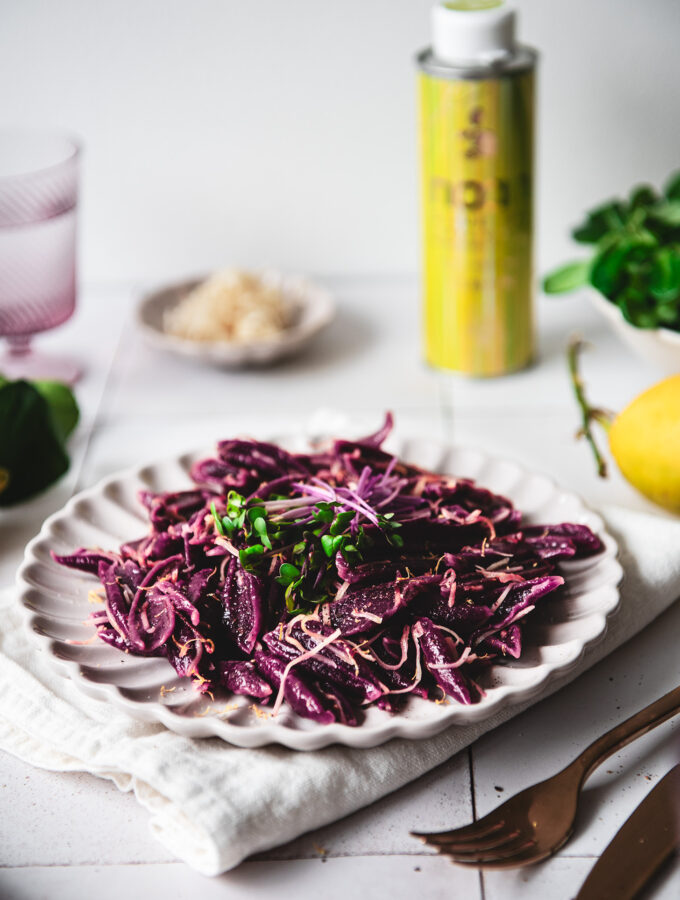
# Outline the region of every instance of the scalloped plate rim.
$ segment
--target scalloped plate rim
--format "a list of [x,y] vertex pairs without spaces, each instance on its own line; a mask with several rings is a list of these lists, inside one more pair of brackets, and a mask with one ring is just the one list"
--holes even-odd
[[[82,662],[57,656],[54,649],[60,642],[49,635],[39,633],[33,626],[38,615],[46,616],[45,612],[36,612],[28,602],[28,591],[41,591],[25,578],[29,565],[36,563],[50,571],[36,553],[37,548],[49,548],[54,524],[76,517],[76,507],[84,500],[96,500],[113,484],[143,481],[142,473],[212,453],[215,447],[191,450],[114,472],[70,498],[63,507],[45,520],[40,531],[26,546],[24,559],[17,573],[17,581],[26,624],[34,640],[47,651],[53,670],[70,679],[88,696],[106,702],[113,702],[134,717],[149,722],[161,723],[170,730],[187,737],[217,737],[235,746],[252,748],[275,744],[297,750],[315,750],[334,744],[358,748],[374,747],[394,738],[417,740],[427,739],[454,725],[473,724],[492,716],[507,705],[515,705],[535,697],[551,680],[576,668],[587,648],[603,639],[606,633],[609,619],[618,609],[620,602],[619,584],[624,573],[618,560],[618,547],[599,514],[591,509],[576,492],[563,489],[549,475],[529,469],[509,457],[495,456],[477,448],[455,445],[443,440],[403,436],[399,442],[402,447],[414,442],[437,446],[441,458],[450,453],[473,455],[482,466],[503,464],[512,466],[521,479],[539,476],[560,499],[578,503],[580,517],[587,513],[599,535],[607,540],[608,554],[596,560],[610,559],[614,563],[613,576],[601,587],[608,588],[613,596],[605,606],[576,617],[597,621],[597,626],[592,634],[580,640],[577,655],[564,662],[544,662],[535,667],[537,676],[533,682],[503,687],[493,700],[469,706],[454,705],[438,706],[428,700],[433,714],[423,719],[410,719],[402,714],[380,713],[386,717],[377,725],[352,727],[337,723],[301,729],[292,728],[282,722],[256,721],[251,724],[237,725],[214,716],[187,716],[158,701],[136,700],[124,695],[116,684],[91,681],[82,671]],[[300,435],[286,435],[289,440]],[[273,440],[285,440],[283,435]]]

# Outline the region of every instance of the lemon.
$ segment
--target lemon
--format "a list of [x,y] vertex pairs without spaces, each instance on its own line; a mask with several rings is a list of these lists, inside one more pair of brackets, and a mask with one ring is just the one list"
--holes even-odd
[[658,383],[634,399],[613,421],[609,430],[609,443],[611,452],[625,478],[641,493],[659,506],[676,513],[680,513],[680,373]]

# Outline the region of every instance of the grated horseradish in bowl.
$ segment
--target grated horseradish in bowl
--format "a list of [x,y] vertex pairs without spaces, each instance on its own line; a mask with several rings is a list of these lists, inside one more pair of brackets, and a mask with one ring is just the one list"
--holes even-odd
[[137,321],[147,342],[156,348],[224,367],[268,364],[298,351],[332,320],[335,314],[335,302],[327,291],[299,276],[272,271],[258,273],[229,269],[202,279],[195,279],[167,286],[144,297],[137,308]]

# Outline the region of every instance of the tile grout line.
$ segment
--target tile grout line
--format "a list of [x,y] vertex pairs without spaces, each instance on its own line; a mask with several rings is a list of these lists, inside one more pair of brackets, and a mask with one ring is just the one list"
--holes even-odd
[[[236,868],[246,865],[253,866],[270,863],[305,862],[328,860],[359,859],[373,859],[399,857],[407,857],[411,859],[442,859],[441,855],[425,851],[421,852],[376,852],[363,853],[330,853],[323,857],[317,855],[282,857],[273,856],[260,859],[245,858]],[[17,864],[0,864],[0,872],[21,869],[35,868],[40,869],[63,868],[113,867],[158,866],[189,866],[183,860],[177,858],[170,860],[145,861],[139,860],[105,862],[99,861],[37,863],[33,862]],[[573,855],[561,854],[553,858],[564,860],[585,860],[593,862],[600,858],[597,854],[579,854]],[[226,874],[234,870],[227,870]]]
[[127,322],[124,322],[117,340],[111,357],[111,361],[106,374],[100,396],[96,406],[86,441],[77,476],[74,485],[72,496],[83,489],[82,478],[95,435],[100,428],[105,418],[102,413],[105,399],[115,378],[114,375],[121,345],[125,334]]

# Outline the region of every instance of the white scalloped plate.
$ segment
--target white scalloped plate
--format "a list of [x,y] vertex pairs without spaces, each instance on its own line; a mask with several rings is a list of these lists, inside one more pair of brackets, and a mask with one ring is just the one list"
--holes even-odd
[[[606,550],[596,557],[563,565],[569,589],[559,598],[547,598],[525,624],[525,645],[520,660],[490,667],[479,679],[487,694],[477,705],[439,704],[413,697],[398,715],[370,707],[361,726],[323,725],[298,717],[284,706],[275,719],[244,697],[211,700],[178,677],[165,659],[129,656],[100,642],[73,643],[89,639],[91,632],[83,623],[93,608],[88,601],[88,589],[98,584],[93,578],[56,564],[49,553],[66,554],[81,546],[115,549],[123,542],[146,533],[146,514],[136,498],[139,489],[174,490],[191,485],[187,472],[195,459],[212,454],[212,450],[188,454],[113,476],[74,497],[62,510],[46,520],[39,535],[28,546],[18,576],[21,601],[28,614],[28,626],[57,668],[89,695],[112,703],[139,718],[162,723],[171,730],[188,737],[216,736],[240,747],[256,747],[273,743],[300,750],[313,750],[335,743],[356,747],[374,747],[394,737],[425,739],[456,723],[462,725],[483,720],[509,704],[520,703],[537,695],[548,680],[576,666],[586,647],[604,636],[608,617],[617,609],[622,570],[616,559],[617,545],[600,520],[576,495],[559,489],[549,478],[526,471],[513,462],[488,457],[484,453],[421,440],[389,444],[389,449],[410,462],[432,469],[474,478],[482,485],[507,496],[525,513],[525,521],[536,523],[578,522],[586,524],[603,538]],[[277,439],[294,451],[307,449],[303,439]]]

